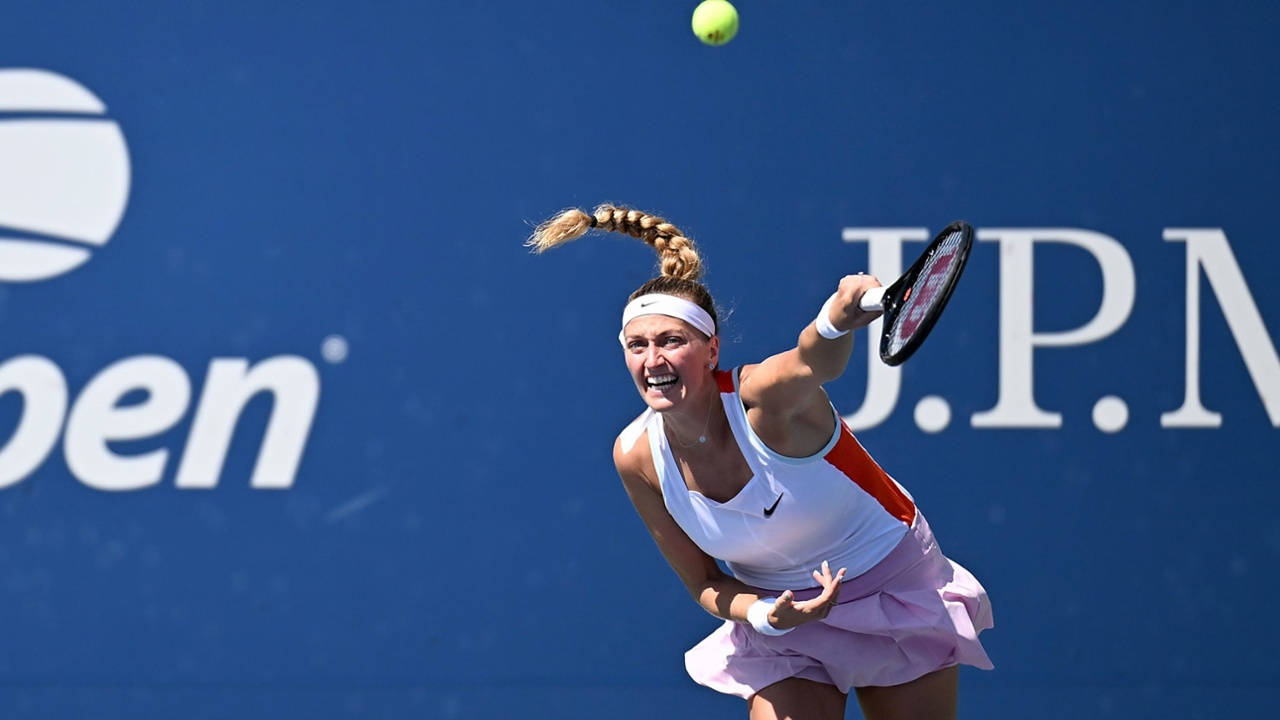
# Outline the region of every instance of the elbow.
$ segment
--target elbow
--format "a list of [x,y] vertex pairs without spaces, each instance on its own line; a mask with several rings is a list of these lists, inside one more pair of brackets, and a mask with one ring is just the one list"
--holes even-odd
[[731,602],[733,598],[733,593],[725,592],[721,582],[722,578],[709,578],[695,586],[689,587],[690,593],[695,602],[710,614],[721,619],[731,619]]

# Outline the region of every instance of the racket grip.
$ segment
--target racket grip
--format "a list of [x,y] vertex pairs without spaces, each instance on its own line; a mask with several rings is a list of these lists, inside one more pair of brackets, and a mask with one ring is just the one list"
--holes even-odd
[[875,287],[867,290],[861,297],[859,302],[859,306],[861,310],[869,312],[877,312],[883,310],[882,303],[886,288],[882,287]]

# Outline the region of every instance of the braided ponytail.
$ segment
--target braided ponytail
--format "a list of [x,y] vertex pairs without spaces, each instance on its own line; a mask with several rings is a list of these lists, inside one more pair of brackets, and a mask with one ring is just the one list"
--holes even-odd
[[704,271],[702,261],[692,240],[663,218],[637,210],[602,203],[590,214],[576,208],[567,209],[537,226],[525,244],[537,254],[579,238],[593,228],[626,234],[641,240],[653,247],[659,255],[660,276],[649,281],[631,295],[631,299],[647,293],[664,293],[684,297],[704,308],[718,324],[714,303],[708,290],[698,281]]
[[692,241],[677,228],[660,217],[632,209],[602,204],[590,215],[576,208],[566,210],[538,226],[526,244],[538,253],[576,239],[594,228],[626,234],[646,242],[658,252],[661,275],[697,281],[703,274],[702,262]]

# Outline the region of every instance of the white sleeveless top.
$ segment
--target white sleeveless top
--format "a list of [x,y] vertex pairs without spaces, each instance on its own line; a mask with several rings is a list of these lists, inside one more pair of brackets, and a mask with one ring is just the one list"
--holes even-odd
[[750,427],[738,393],[738,370],[716,372],[724,408],[736,442],[754,474],[742,490],[727,502],[720,503],[688,489],[666,440],[661,414],[647,411],[624,432],[624,442],[634,443],[646,428],[667,511],[684,531],[705,553],[724,562],[733,576],[750,585],[771,590],[815,588],[811,573],[827,559],[833,573],[841,567],[847,568],[846,579],[863,573],[885,557],[908,531],[916,512],[912,497],[870,458],[832,407],[837,425],[832,437],[818,453],[806,458],[786,457],[769,449]]

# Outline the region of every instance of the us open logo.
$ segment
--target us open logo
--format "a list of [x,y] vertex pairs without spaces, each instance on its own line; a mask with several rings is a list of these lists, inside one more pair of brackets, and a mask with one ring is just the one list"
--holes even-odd
[[[0,361],[0,396],[13,392],[22,396],[22,412],[10,433],[0,427],[0,490],[19,483],[41,468],[60,441],[67,468],[81,484],[102,491],[136,491],[157,485],[175,465],[174,486],[184,489],[216,488],[239,420],[250,400],[264,393],[272,397],[272,407],[249,482],[254,489],[288,489],[293,485],[314,418],[320,394],[320,376],[312,363],[297,355],[279,355],[254,362],[242,357],[219,357],[209,360],[198,395],[187,370],[174,359],[154,353],[118,359],[96,373],[77,393],[72,391],[61,368],[49,357],[22,353]],[[0,282],[32,282],[65,274],[83,263],[110,240],[124,213],[129,194],[130,170],[128,151],[120,127],[106,116],[106,105],[81,84],[55,73],[31,69],[0,69]],[[187,416],[193,415],[184,447],[125,453],[111,444],[160,436]],[[323,342],[321,352],[328,363],[343,363],[348,352],[344,338],[332,335]],[[124,402],[142,391],[145,401]],[[6,338],[6,350],[12,350],[15,338]]]
[[127,205],[130,183],[130,167],[127,145],[118,124],[106,116],[107,107],[98,97],[75,81],[47,71],[32,69],[0,69],[0,281],[19,282],[43,280],[68,272],[88,260],[93,250],[104,246],[118,227]]

